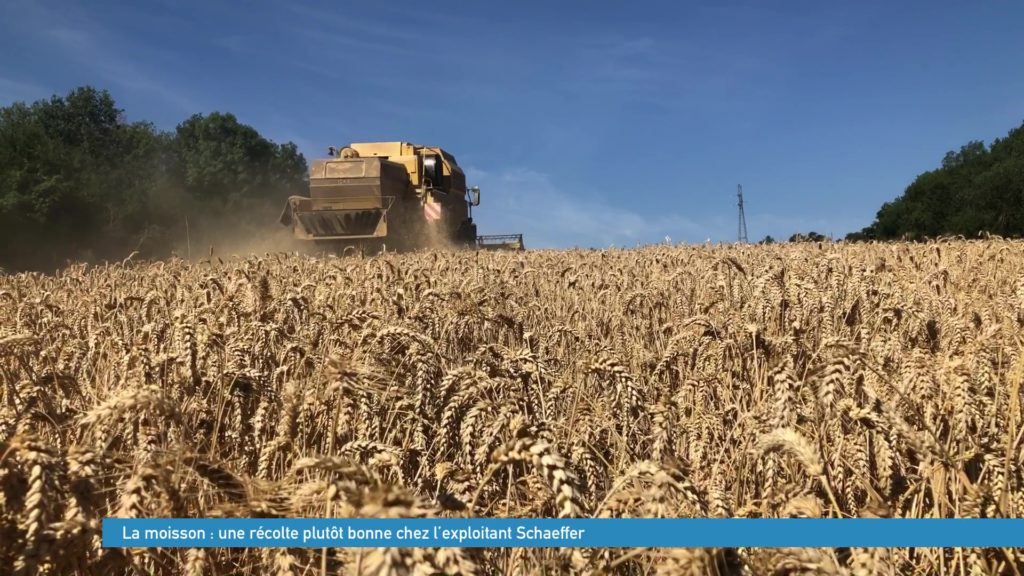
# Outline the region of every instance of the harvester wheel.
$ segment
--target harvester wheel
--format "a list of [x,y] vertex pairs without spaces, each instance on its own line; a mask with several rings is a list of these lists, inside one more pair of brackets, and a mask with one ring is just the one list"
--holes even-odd
[[456,239],[459,244],[463,244],[469,246],[475,245],[477,236],[477,228],[470,218],[462,221],[456,233]]

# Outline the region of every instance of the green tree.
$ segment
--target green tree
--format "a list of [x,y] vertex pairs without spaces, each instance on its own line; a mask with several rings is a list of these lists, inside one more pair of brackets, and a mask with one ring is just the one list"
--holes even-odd
[[817,232],[812,231],[806,234],[798,233],[791,236],[788,241],[791,242],[819,242],[827,240],[827,237]]
[[[251,223],[253,230],[265,231],[275,225],[269,208],[279,211],[286,195],[304,191],[307,164],[293,143],[276,144],[261,136],[254,128],[240,124],[231,114],[196,115],[186,120],[172,133],[159,132],[150,122],[129,122],[108,92],[85,86],[67,94],[29,104],[19,102],[0,109],[0,266],[6,269],[53,268],[68,260],[122,259],[135,249],[147,256],[163,256],[184,243],[191,230],[191,220],[204,220],[223,229],[218,220],[232,216]],[[250,212],[255,203],[267,208],[267,214]]]
[[899,197],[882,205],[873,223],[860,231],[846,236],[851,240],[890,239],[902,238],[919,239],[944,235],[960,235],[974,237],[984,231],[1005,236],[1024,236],[1024,124],[1010,132],[1006,138],[996,140],[987,148],[983,142],[973,141],[945,155],[939,168],[920,174]]
[[213,113],[207,116],[196,114],[177,126],[174,138],[174,152],[176,156],[176,175],[184,188],[198,199],[230,202],[239,198],[268,198],[281,199],[290,193],[294,193],[303,185],[306,175],[306,163],[293,143],[278,145],[264,138],[252,127],[239,123],[233,114]]
[[307,164],[292,142],[278,145],[263,137],[253,128],[238,121],[232,114],[215,112],[208,115],[194,115],[177,126],[172,139],[172,179],[176,193],[168,195],[171,200],[162,212],[176,215],[177,221],[168,221],[167,225],[182,230],[185,223],[190,231],[187,247],[179,242],[178,247],[190,251],[192,245],[207,247],[215,245],[237,244],[240,239],[265,236],[268,231],[277,229],[277,219],[288,195],[305,193],[307,185]]
[[0,111],[0,260],[16,267],[39,263],[54,265],[68,258],[81,258],[108,252],[115,246],[130,242],[146,219],[147,194],[156,184],[160,172],[152,168],[159,156],[162,139],[149,123],[128,123],[108,92],[86,87],[74,90],[64,97],[55,97],[30,104],[16,103]]

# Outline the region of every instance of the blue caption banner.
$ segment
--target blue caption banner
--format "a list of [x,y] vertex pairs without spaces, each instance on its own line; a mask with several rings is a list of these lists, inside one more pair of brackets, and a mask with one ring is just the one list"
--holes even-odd
[[505,518],[443,519],[348,519],[342,518],[298,519],[135,519],[105,518],[102,523],[102,541],[104,547],[330,547],[349,548],[372,547],[827,547],[1024,547],[1024,519],[509,519]]

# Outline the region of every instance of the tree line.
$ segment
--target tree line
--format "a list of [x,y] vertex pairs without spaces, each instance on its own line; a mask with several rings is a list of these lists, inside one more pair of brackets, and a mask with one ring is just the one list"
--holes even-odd
[[293,143],[275,144],[228,113],[195,114],[170,131],[160,131],[150,122],[128,120],[107,91],[83,86],[67,94],[31,103],[17,102],[0,109],[0,267],[11,270],[53,268],[69,261],[95,261],[124,258],[133,252],[150,257],[162,257],[190,246],[194,236],[197,251],[201,242],[230,227],[247,226],[254,230],[273,226],[272,210],[280,210],[287,196],[305,191],[307,163]]
[[899,197],[881,206],[873,223],[860,231],[848,235],[847,240],[862,240],[919,239],[958,235],[973,237],[986,233],[1007,237],[1024,237],[1024,124],[1009,132],[1005,138],[997,138],[988,147],[981,141],[969,142],[958,150],[948,152],[937,169],[920,174]]

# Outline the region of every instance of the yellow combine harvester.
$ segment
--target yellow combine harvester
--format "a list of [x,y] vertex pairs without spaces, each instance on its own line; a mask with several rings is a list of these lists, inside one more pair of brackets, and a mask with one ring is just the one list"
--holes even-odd
[[452,155],[440,148],[401,142],[376,143],[354,143],[339,150],[329,148],[329,158],[314,160],[310,168],[309,197],[291,196],[281,218],[282,225],[291,226],[295,237],[330,250],[342,251],[349,247],[370,251],[391,250],[404,251],[427,247],[452,245],[494,249],[524,249],[522,235],[478,236],[472,217],[472,207],[480,204],[479,187],[466,188],[465,175]]

